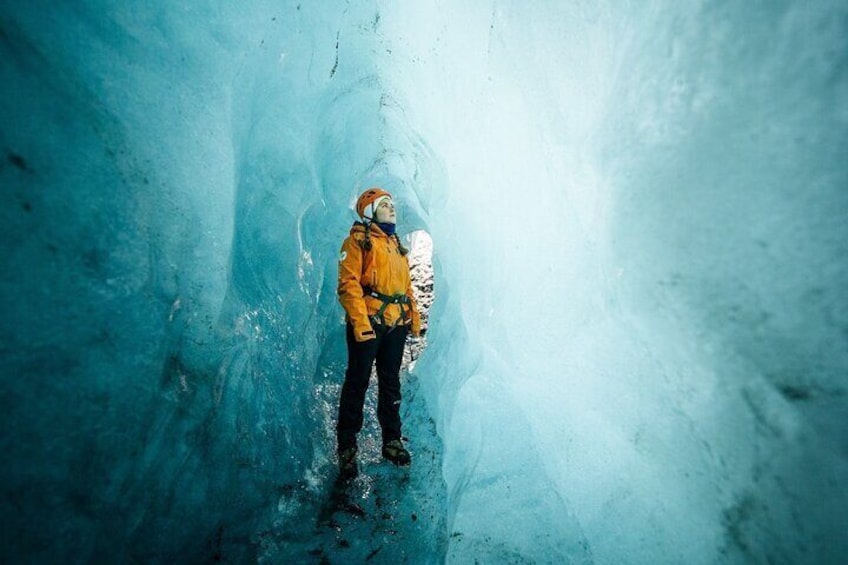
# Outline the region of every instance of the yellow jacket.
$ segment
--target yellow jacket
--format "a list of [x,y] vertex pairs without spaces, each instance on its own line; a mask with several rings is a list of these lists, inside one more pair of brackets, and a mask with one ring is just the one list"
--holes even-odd
[[383,324],[390,326],[404,324],[401,308],[406,309],[406,317],[413,335],[420,335],[420,316],[413,295],[407,257],[401,254],[397,238],[388,236],[374,223],[370,229],[371,250],[367,252],[363,247],[366,227],[361,223],[356,221],[342,245],[339,263],[338,290],[339,300],[346,312],[348,321],[352,323],[356,340],[360,342],[374,338],[370,317],[374,316],[384,304],[380,299],[364,294],[363,286],[385,295],[406,294],[409,304],[390,303],[383,312]]

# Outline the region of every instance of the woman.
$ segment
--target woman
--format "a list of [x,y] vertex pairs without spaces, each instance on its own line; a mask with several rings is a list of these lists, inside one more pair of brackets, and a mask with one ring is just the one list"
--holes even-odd
[[397,465],[410,465],[411,459],[401,440],[400,402],[401,398],[399,373],[405,343],[408,331],[417,337],[420,333],[420,316],[413,296],[406,248],[401,243],[395,231],[396,213],[392,197],[388,192],[376,187],[365,191],[357,201],[356,210],[362,221],[355,222],[342,246],[339,264],[338,295],[346,314],[346,338],[348,353],[348,365],[341,394],[337,432],[340,475],[344,477],[357,476],[357,435],[362,426],[364,401],[373,365],[376,360],[378,380],[378,419],[382,432],[383,456]]

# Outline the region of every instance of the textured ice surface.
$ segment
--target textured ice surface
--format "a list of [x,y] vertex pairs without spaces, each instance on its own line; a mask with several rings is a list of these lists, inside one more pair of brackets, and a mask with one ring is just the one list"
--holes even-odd
[[[0,207],[2,394],[2,553],[10,560],[51,561],[371,561],[674,563],[834,563],[846,561],[848,421],[848,166],[848,6],[836,0],[790,3],[554,2],[502,3],[267,2],[238,5],[14,2],[0,6],[0,177],[5,205]],[[407,434],[418,457],[408,475],[378,463],[375,448],[364,455],[368,471],[345,495],[365,512],[334,512],[332,418],[345,361],[342,314],[335,298],[336,253],[353,217],[349,208],[360,190],[375,183],[395,192],[404,234],[425,227],[434,239],[437,297],[430,320],[429,344],[406,379]]]

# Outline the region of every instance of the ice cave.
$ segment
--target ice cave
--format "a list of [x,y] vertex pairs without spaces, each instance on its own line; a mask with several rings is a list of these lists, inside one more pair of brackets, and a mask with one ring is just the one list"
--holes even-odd
[[[643,0],[488,0],[397,2],[378,0],[165,2],[7,0],[0,5],[0,158],[2,253],[2,560],[8,563],[350,563],[840,564],[848,562],[848,6],[843,0],[750,2]],[[344,315],[336,296],[338,248],[355,218],[352,204],[369,185],[392,191],[398,206],[398,230],[414,250],[420,285],[432,299],[425,341],[411,341],[403,377],[403,430],[414,461],[408,470],[385,464],[375,446],[379,435],[368,398],[361,477],[338,487],[333,430],[345,366]]]

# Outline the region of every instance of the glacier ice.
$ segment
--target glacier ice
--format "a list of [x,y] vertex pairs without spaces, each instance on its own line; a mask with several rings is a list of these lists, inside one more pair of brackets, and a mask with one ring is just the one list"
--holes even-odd
[[[258,0],[243,5],[95,2],[73,5],[15,2],[0,7],[2,235],[3,556],[9,561],[257,561],[712,563],[839,563],[848,558],[848,432],[848,248],[848,44],[848,6],[836,0],[801,3],[541,2],[306,3]],[[405,424],[416,461],[408,477],[381,466],[376,457],[353,493],[364,513],[320,518],[333,491],[333,412],[345,360],[342,312],[335,299],[335,258],[359,190],[377,183],[395,192],[403,234],[425,229],[433,238],[437,288],[426,348],[406,378]]]

